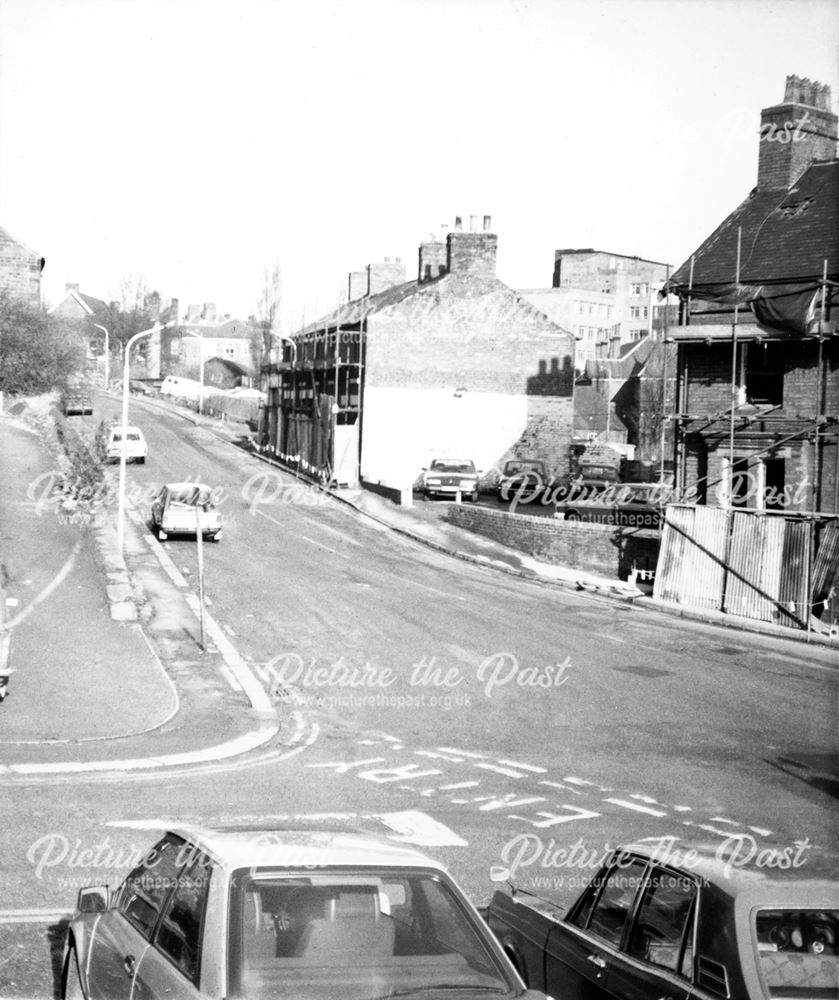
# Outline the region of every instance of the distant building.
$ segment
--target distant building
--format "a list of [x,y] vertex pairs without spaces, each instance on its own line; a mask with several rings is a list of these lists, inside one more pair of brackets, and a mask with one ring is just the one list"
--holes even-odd
[[248,322],[227,315],[219,316],[215,304],[206,302],[202,305],[189,304],[187,314],[169,340],[169,354],[166,374],[197,375],[203,357],[205,364],[213,357],[231,362],[247,373],[247,379],[258,370],[261,359],[261,339],[256,329]]
[[662,330],[676,319],[675,300],[667,305],[658,301],[657,294],[663,286],[669,272],[669,265],[615,253],[588,249],[563,249],[555,251],[553,287],[521,289],[520,294],[561,326],[573,334],[576,342],[574,367],[582,372],[587,362],[600,358],[619,357],[622,349]]
[[104,357],[104,332],[93,324],[99,324],[107,329],[111,326],[110,316],[111,307],[103,300],[81,292],[78,283],[65,283],[65,295],[48,310],[50,315],[61,320],[63,325],[82,336],[87,344],[87,359]]
[[41,303],[41,275],[46,262],[44,258],[15,239],[5,230],[0,227],[0,293],[5,293],[12,297],[22,299],[38,307]]
[[343,483],[358,483],[406,494],[434,457],[471,459],[485,473],[511,456],[538,457],[559,474],[567,472],[573,420],[573,341],[571,336],[495,277],[497,238],[486,215],[480,230],[475,216],[469,232],[457,224],[444,241],[430,238],[420,246],[417,278],[405,281],[402,261],[386,261],[350,275],[350,302],[293,335],[291,343],[275,350],[267,370],[269,399],[263,445],[284,462]]

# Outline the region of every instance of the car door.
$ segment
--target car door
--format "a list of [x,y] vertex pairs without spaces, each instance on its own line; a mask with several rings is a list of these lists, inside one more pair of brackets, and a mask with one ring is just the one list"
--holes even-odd
[[194,1000],[204,995],[199,991],[204,921],[211,876],[211,863],[205,855],[198,855],[180,876],[165,903],[152,938],[151,946],[146,949],[136,971],[134,1000]]
[[647,861],[635,858],[631,860],[622,859],[605,866],[585,891],[564,920],[558,922],[548,935],[545,958],[546,993],[567,1000],[608,1000],[607,982],[612,964],[617,957],[647,868]]
[[163,903],[183,863],[181,851],[184,842],[172,837],[165,837],[129,875],[116,894],[113,905],[99,918],[90,944],[88,958],[88,978],[90,994],[93,1000],[127,1000],[131,999],[136,971],[149,944]]
[[645,880],[640,900],[626,935],[621,953],[612,959],[606,979],[608,996],[622,1000],[686,1000],[690,994],[698,892],[696,882],[684,873],[654,866]]

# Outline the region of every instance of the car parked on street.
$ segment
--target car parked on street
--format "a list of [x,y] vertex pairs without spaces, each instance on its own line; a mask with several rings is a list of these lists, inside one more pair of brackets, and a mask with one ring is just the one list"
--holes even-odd
[[462,498],[477,501],[480,473],[472,460],[460,459],[435,458],[423,472],[422,489],[427,498],[438,496],[453,498],[460,494]]
[[222,519],[215,502],[215,491],[205,484],[187,482],[167,484],[162,487],[152,503],[151,512],[152,525],[160,540],[164,540],[171,535],[192,535],[197,537],[200,528],[201,535],[215,542],[221,541],[222,532]]
[[320,827],[300,830],[230,828],[174,830],[165,834],[118,888],[96,887],[81,889],[66,937],[63,960],[63,997],[190,1000],[226,998],[316,1000],[371,1000],[402,995],[473,1000],[480,994],[507,999],[532,997],[483,920],[442,866],[406,845],[355,831]]
[[508,460],[504,465],[497,488],[498,498],[503,501],[529,502],[542,496],[551,486],[545,465],[541,460],[523,458]]
[[135,461],[140,464],[144,464],[147,456],[147,443],[140,428],[135,426],[127,426],[123,427],[119,422],[110,426],[106,432],[104,445],[106,461],[111,462],[121,462],[123,451],[127,462]]
[[672,493],[671,488],[655,484],[639,484],[623,483],[604,485],[598,483],[590,485],[583,481],[576,481],[569,485],[566,498],[556,504],[555,517],[570,521],[579,521],[612,525],[620,527],[659,529],[663,523],[665,503]]
[[[660,843],[632,846],[615,851],[567,911],[526,892],[496,892],[486,913],[489,925],[529,986],[560,1000],[641,1000],[663,998],[674,1000],[826,1000],[839,996],[839,887],[834,866],[809,856],[796,864],[796,847],[761,850],[762,865],[746,867],[747,850],[721,855],[719,849],[663,850]],[[509,871],[493,870],[494,880],[504,880]]]

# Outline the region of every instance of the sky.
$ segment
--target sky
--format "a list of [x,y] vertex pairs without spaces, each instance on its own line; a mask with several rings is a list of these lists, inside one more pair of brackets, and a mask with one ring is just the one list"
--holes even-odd
[[461,217],[490,215],[499,240],[498,277],[514,288],[550,287],[555,248],[590,247],[679,265],[755,185],[760,109],[781,102],[788,73],[830,84],[834,111],[839,97],[839,3],[810,0],[230,0],[0,0],[0,227],[47,259],[42,285],[48,305],[61,298],[67,281],[108,302],[137,280],[182,304],[213,302],[221,312],[244,318],[256,312],[264,273],[278,261],[283,282],[282,328],[288,333],[346,299],[347,273],[388,257],[405,260],[407,277],[415,277],[418,243]]

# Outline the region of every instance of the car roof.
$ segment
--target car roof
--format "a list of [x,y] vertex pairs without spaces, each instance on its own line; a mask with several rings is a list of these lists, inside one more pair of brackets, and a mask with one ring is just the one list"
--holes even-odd
[[[620,849],[696,876],[704,883],[745,905],[811,905],[839,906],[839,854],[809,845],[809,841],[781,844],[737,833],[715,844],[678,843],[666,848],[661,842],[632,844]],[[788,866],[784,868],[769,863],[773,857]]]
[[170,831],[189,841],[227,869],[260,867],[292,870],[331,867],[366,867],[378,869],[427,868],[446,873],[445,867],[404,843],[360,831],[354,827],[329,823],[313,826],[311,822],[304,826],[229,825],[214,827],[183,826]]
[[[112,423],[110,427],[110,431],[119,431],[123,429],[121,421],[117,420]],[[128,432],[141,432],[140,428],[135,425],[130,425],[126,424],[124,429]]]
[[203,483],[191,482],[176,482],[164,484],[164,487],[171,492],[182,492],[196,490],[200,491],[205,490],[209,491],[212,489],[209,486]]

